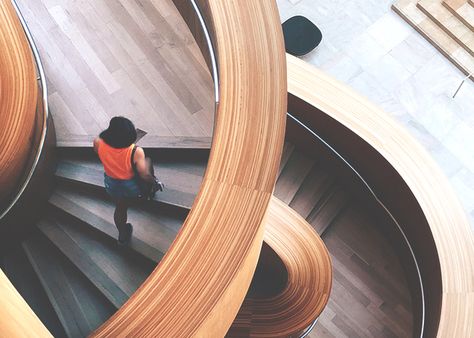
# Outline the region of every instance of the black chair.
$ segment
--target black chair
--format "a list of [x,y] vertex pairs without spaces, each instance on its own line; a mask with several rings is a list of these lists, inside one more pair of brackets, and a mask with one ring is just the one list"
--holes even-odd
[[301,16],[294,16],[284,22],[282,25],[284,37],[286,52],[295,56],[302,56],[310,52],[319,45],[322,39],[322,34],[318,27],[305,17]]

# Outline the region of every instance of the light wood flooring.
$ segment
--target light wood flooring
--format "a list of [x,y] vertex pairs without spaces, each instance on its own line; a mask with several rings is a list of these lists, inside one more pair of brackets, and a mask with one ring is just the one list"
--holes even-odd
[[331,255],[333,267],[333,284],[332,291],[328,305],[320,317],[309,338],[334,337],[412,337],[413,321],[410,295],[404,273],[399,261],[387,240],[379,230],[376,222],[363,207],[352,204],[349,208],[345,209],[333,222],[322,237]]
[[[398,0],[392,5],[393,10],[398,14],[412,26],[466,75],[472,75],[474,72],[474,8],[465,0],[451,0],[447,1],[437,0]],[[470,78],[474,81],[474,76]]]
[[19,0],[19,6],[36,42],[44,65],[49,91],[49,104],[55,123],[59,143],[75,140],[87,140],[106,128],[111,117],[119,115],[131,118],[137,127],[150,133],[145,137],[174,137],[211,137],[214,112],[213,84],[204,60],[185,23],[170,0],[105,1],[87,0]]

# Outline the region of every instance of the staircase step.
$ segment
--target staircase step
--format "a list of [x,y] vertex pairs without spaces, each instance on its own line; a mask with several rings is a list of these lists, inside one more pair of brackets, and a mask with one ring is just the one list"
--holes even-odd
[[454,15],[467,26],[470,30],[474,32],[474,6],[471,1],[469,2],[465,0],[444,0],[443,5]]
[[115,309],[108,301],[48,240],[41,235],[31,237],[31,238],[24,242],[23,247],[27,256],[37,275],[57,315],[63,326],[68,337],[84,337],[88,335],[97,328],[104,322],[114,313]]
[[[134,225],[134,235],[129,243],[124,249],[132,250],[149,259],[154,262],[159,262],[176,235],[178,224],[182,226],[183,216],[172,217],[167,215],[160,217],[144,211],[130,208],[128,213],[129,219]],[[81,221],[107,237],[113,243],[117,242],[118,232],[113,220],[114,208],[113,204],[98,197],[89,196],[85,197],[76,192],[69,191],[66,189],[57,189],[51,197],[49,201],[51,205],[65,213]]]
[[[155,262],[159,262],[171,244],[182,225],[186,216],[186,212],[182,210],[171,210],[167,208],[154,208],[150,210],[136,206],[131,206],[128,211],[129,220],[134,226],[134,235],[131,241],[126,247]],[[64,187],[58,187],[55,192],[51,197],[49,201],[54,207],[87,224],[109,238],[115,244],[118,234],[118,232],[113,220],[114,208],[114,203],[92,194],[87,194]]]
[[[155,197],[154,201],[182,207],[190,208],[193,203],[199,187],[196,188],[196,181],[188,181],[189,175],[185,172],[180,172],[176,170],[170,170],[165,167],[162,171],[160,167],[155,169],[160,180],[165,184],[165,188],[163,192],[158,192]],[[104,189],[104,173],[99,161],[95,164],[88,163],[88,165],[65,161],[60,161],[57,168],[56,177],[81,185],[87,185],[98,188]]]
[[37,315],[54,337],[65,337],[66,335],[63,327],[38,278],[20,244],[2,257],[2,269],[20,294],[25,300],[31,308]]
[[[212,137],[196,137],[174,136],[168,137],[163,136],[145,135],[138,143],[139,146],[147,148],[181,149],[210,149],[211,147]],[[90,148],[96,136],[90,135],[69,135],[68,139],[59,140],[57,146],[61,148]]]
[[[399,0],[392,5],[392,9],[398,14],[431,43],[436,48],[466,75],[473,74],[474,72],[474,57],[469,54],[469,53],[434,22],[423,13],[416,5],[417,0]],[[474,80],[474,76],[470,76],[471,80]]]
[[417,3],[417,7],[442,29],[471,55],[474,56],[474,32],[469,29],[466,25],[455,16],[443,5],[441,0],[422,0]]
[[329,169],[325,168],[317,162],[304,181],[291,202],[290,202],[289,206],[299,213],[305,219],[309,216],[311,212],[334,182],[334,178],[330,173]]
[[278,176],[282,174],[281,173],[288,162],[295,148],[294,144],[293,144],[289,142],[285,142],[280,163],[279,172]]
[[347,204],[348,200],[348,193],[344,191],[342,187],[338,185],[334,185],[326,195],[320,201],[315,207],[307,218],[308,224],[309,222],[321,237],[327,229],[339,214],[340,214]]
[[98,236],[71,219],[60,219],[56,217],[50,217],[39,222],[38,227],[43,234],[63,253],[116,308],[121,307],[143,282],[153,269],[153,265],[147,261],[143,262],[135,257],[128,256],[125,251],[121,251],[118,245],[102,241]]
[[274,195],[286,204],[289,204],[299,189],[315,162],[314,160],[299,150],[292,151],[292,153],[278,179],[275,188]]

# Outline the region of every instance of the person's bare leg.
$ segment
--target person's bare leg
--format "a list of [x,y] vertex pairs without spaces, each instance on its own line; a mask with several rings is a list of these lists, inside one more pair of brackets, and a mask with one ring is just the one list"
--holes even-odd
[[128,219],[127,213],[129,205],[128,200],[120,199],[115,202],[116,206],[114,213],[114,221],[117,228],[119,232],[119,243],[125,243],[129,241],[132,233],[132,228],[131,224],[127,224],[127,217]]

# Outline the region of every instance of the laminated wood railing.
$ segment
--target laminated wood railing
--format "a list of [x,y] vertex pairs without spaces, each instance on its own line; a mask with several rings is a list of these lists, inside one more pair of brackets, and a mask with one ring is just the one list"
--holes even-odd
[[400,249],[404,251],[411,283],[416,321],[414,337],[472,337],[474,333],[474,242],[472,230],[466,216],[446,178],[430,156],[412,136],[388,116],[360,95],[312,66],[294,57],[287,55],[289,101],[288,110],[294,117],[331,146],[359,176],[399,227],[400,232],[399,241]]
[[[30,44],[23,26],[12,3],[7,0],[1,0],[0,5],[0,154],[0,221],[19,198],[30,178],[39,157],[40,144],[44,140],[47,116],[43,104],[43,98],[38,93],[37,71]],[[8,336],[51,337],[47,330],[31,309],[18,293],[4,274],[0,270],[0,329],[1,335]]]
[[286,92],[286,66],[282,35],[276,3],[270,0],[260,1],[214,0],[202,7],[211,21],[206,22],[212,29],[219,70],[219,83],[220,97],[215,119],[215,126],[211,152],[208,165],[201,189],[185,222],[167,254],[153,273],[121,309],[92,335],[97,337],[136,336],[171,337],[206,336],[224,336],[236,315],[245,296],[256,266],[263,239],[266,212],[272,193],[278,170],[285,130]]
[[25,175],[25,168],[30,160],[35,137],[36,117],[36,112],[38,96],[38,88],[36,68],[31,49],[20,21],[11,2],[5,0],[0,2],[0,74],[1,78],[0,93],[0,180],[0,216],[5,211]]
[[281,201],[273,197],[270,203],[264,238],[265,246],[260,258],[259,266],[262,270],[257,272],[254,278],[263,290],[250,290],[227,336],[232,337],[296,337],[304,333],[319,316],[324,309],[328,302],[332,284],[332,269],[329,254],[323,241],[311,226],[297,213]]

